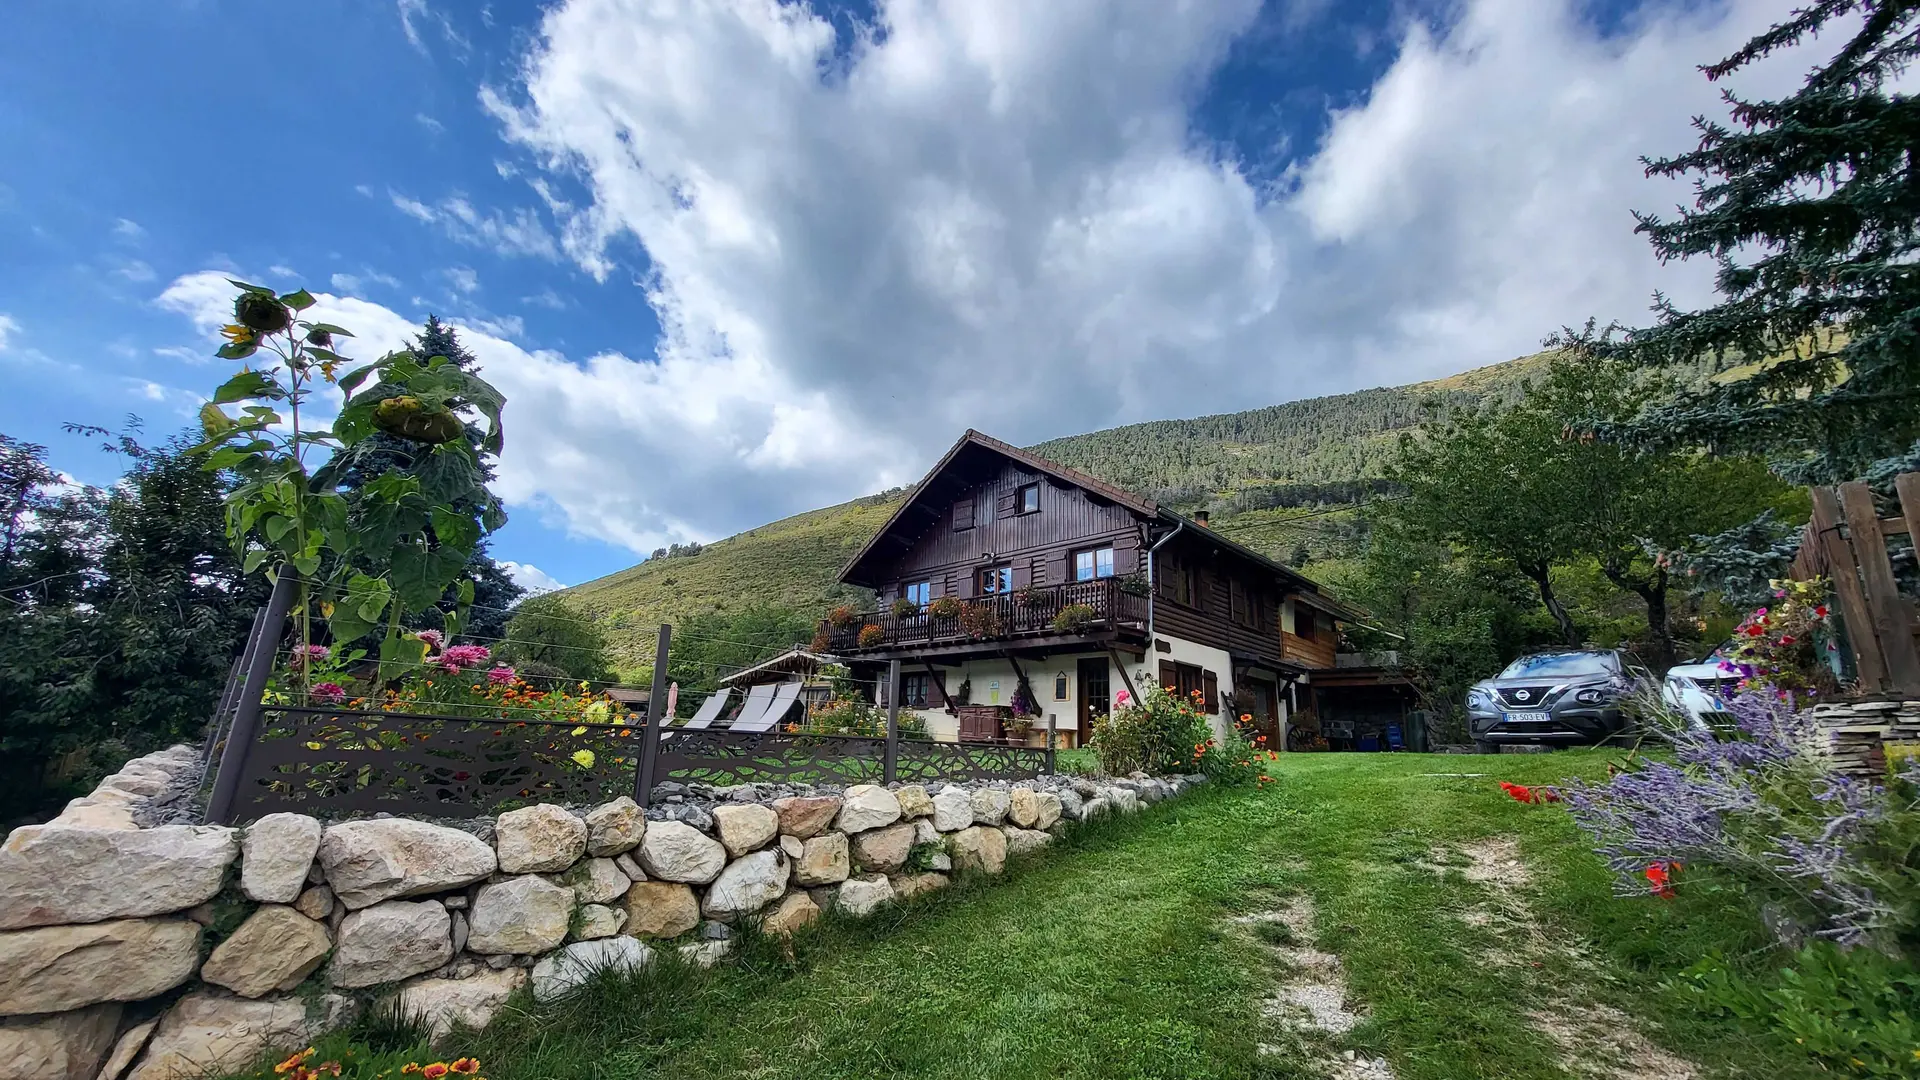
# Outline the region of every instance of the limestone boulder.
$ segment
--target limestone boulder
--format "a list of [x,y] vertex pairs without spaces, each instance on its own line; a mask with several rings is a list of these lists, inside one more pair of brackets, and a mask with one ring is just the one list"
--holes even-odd
[[625,924],[627,917],[624,910],[601,904],[587,904],[580,908],[575,927],[571,936],[576,940],[592,940],[618,935]]
[[331,826],[323,834],[317,857],[335,897],[349,909],[360,909],[387,900],[447,891],[485,878],[498,867],[493,847],[465,831],[412,820],[395,818],[348,822]]
[[903,900],[945,887],[950,883],[950,878],[944,874],[932,872],[896,875],[889,879],[896,897]]
[[761,928],[765,934],[781,936],[790,936],[799,929],[816,921],[821,916],[821,910],[807,893],[797,891],[782,897],[762,919]]
[[1036,811],[1034,822],[1028,827],[1039,830],[1048,830],[1062,818],[1064,810],[1062,796],[1049,791],[1040,791],[1035,795]]
[[1054,794],[1061,810],[1062,817],[1073,820],[1079,820],[1082,816],[1082,810],[1084,806],[1084,800],[1076,790],[1066,789]]
[[0,933],[0,1016],[63,1012],[103,1002],[137,1001],[158,995],[188,980],[197,966],[201,926],[189,920],[153,918],[38,928]]
[[47,824],[59,826],[112,829],[138,829],[130,810],[124,806],[108,804],[84,797],[71,800],[58,816]]
[[638,846],[644,837],[646,822],[643,810],[630,797],[623,796],[596,808],[586,815],[585,824],[588,831],[587,854],[598,857],[611,857],[623,854]]
[[639,859],[650,879],[693,884],[707,884],[718,876],[728,860],[725,846],[688,824],[678,821],[651,822],[639,849]]
[[983,787],[972,792],[970,797],[974,824],[996,826],[1005,821],[1010,807],[1010,792],[1002,790]]
[[730,856],[737,858],[766,846],[779,834],[778,814],[769,807],[756,804],[725,804],[715,807],[712,811],[720,841]]
[[623,932],[631,937],[664,939],[676,937],[694,928],[700,921],[699,904],[692,889],[684,884],[661,881],[635,882],[624,897],[623,906],[628,917]]
[[703,968],[711,968],[732,950],[732,942],[728,940],[706,940],[684,944],[677,947],[676,951],[685,962]]
[[439,902],[390,900],[346,914],[339,927],[336,949],[329,970],[333,986],[350,989],[398,981],[438,968],[452,958],[451,917]]
[[1089,799],[1081,806],[1081,820],[1093,820],[1112,812],[1113,807],[1111,802],[1103,796]]
[[631,852],[617,856],[614,860],[615,866],[631,881],[647,880],[645,872]]
[[559,879],[571,888],[581,904],[608,904],[623,896],[631,883],[627,875],[622,873],[613,859],[600,857],[582,860]]
[[131,1026],[119,1036],[97,1074],[97,1080],[119,1080],[144,1049],[158,1025],[158,1017]]
[[901,818],[901,807],[894,793],[876,785],[856,785],[846,790],[836,826],[840,831],[851,834],[891,825]]
[[922,785],[904,785],[895,791],[896,798],[900,805],[902,817],[908,819],[926,818],[933,816],[934,808],[931,796]]
[[468,949],[474,953],[528,955],[544,953],[558,947],[566,938],[576,902],[574,890],[554,885],[538,875],[527,874],[488,884],[480,888],[469,914]]
[[231,828],[177,825],[142,830],[110,829],[49,825],[17,828],[0,851],[0,930],[147,917],[185,910],[215,897],[240,848]]
[[332,944],[326,927],[283,904],[262,905],[212,951],[202,967],[201,978],[206,982],[232,990],[243,997],[258,998],[273,992],[293,990],[325,960]]
[[890,882],[884,877],[876,877],[869,879],[849,879],[839,886],[835,902],[839,908],[856,917],[864,917],[892,899],[894,895]]
[[651,962],[652,952],[648,947],[631,937],[613,937],[576,943],[541,960],[532,970],[532,986],[535,999],[544,1003],[560,997],[584,983],[598,972],[610,970],[634,971]]
[[1009,805],[1006,820],[1016,826],[1023,828],[1032,828],[1038,816],[1038,793],[1031,788],[1016,787],[1009,794]]
[[93,1080],[115,1042],[114,1037],[123,1006],[114,1003],[48,1016],[0,1021],[0,1078],[7,1080]]
[[296,995],[256,1000],[230,997],[202,990],[184,996],[163,1016],[143,1055],[125,1080],[182,1080],[238,1072],[269,1056],[278,1057],[307,1047],[320,1032],[343,1026],[352,1016],[353,1002],[345,996],[329,994],[312,1003]]
[[949,839],[950,849],[956,868],[962,871],[974,871],[998,875],[1004,868],[1007,848],[1005,836],[997,827],[973,826],[953,834]]
[[1008,855],[1022,855],[1042,848],[1053,841],[1053,837],[1044,831],[1014,827],[1004,827],[1003,832],[1005,839],[1005,848]]
[[495,846],[500,872],[508,874],[549,873],[564,871],[585,854],[588,834],[587,824],[563,808],[550,804],[540,804],[500,814],[495,825]]
[[805,840],[817,835],[830,827],[840,812],[842,803],[839,798],[827,796],[802,796],[776,799],[772,805],[778,819],[780,832]]
[[730,863],[708,889],[703,904],[705,914],[717,918],[727,918],[757,912],[778,898],[785,892],[791,865],[781,851],[763,850],[746,855]]
[[933,820],[935,828],[942,833],[954,832],[973,825],[973,812],[970,794],[965,789],[949,784],[933,796],[934,811]]
[[428,978],[409,983],[390,999],[402,1014],[419,1017],[426,1025],[434,1040],[444,1039],[456,1025],[476,1030],[485,1028],[514,992],[527,982],[528,972],[523,968],[513,967],[500,970],[484,970],[464,979]]
[[301,914],[311,919],[325,921],[332,913],[335,906],[334,898],[330,889],[323,884],[310,886],[300,893],[293,906]]
[[246,829],[242,843],[241,888],[249,898],[261,903],[288,904],[297,899],[305,885],[307,874],[314,861],[323,831],[319,822],[310,816],[290,813],[276,813],[265,816]]
[[1137,793],[1129,789],[1115,786],[1107,790],[1107,797],[1115,810],[1122,814],[1130,814],[1138,812],[1143,805]]
[[916,838],[916,830],[913,824],[904,821],[878,829],[869,830],[852,837],[852,853],[856,862],[866,870],[876,872],[890,872],[899,869],[905,865]]
[[802,886],[829,885],[844,881],[849,877],[851,869],[850,846],[846,833],[830,832],[804,840],[802,854],[794,868],[795,881]]
[[804,843],[797,838],[789,835],[780,835],[778,845],[782,851],[789,859],[798,860],[804,852]]

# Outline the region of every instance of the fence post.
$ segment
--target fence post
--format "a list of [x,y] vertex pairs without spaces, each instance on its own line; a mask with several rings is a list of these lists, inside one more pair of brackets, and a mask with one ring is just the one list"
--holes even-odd
[[889,661],[887,697],[888,702],[883,771],[883,783],[892,784],[897,777],[898,733],[898,714],[901,685],[901,667],[899,659]]
[[230,824],[234,811],[234,804],[246,766],[246,760],[257,738],[264,690],[274,664],[277,648],[297,587],[291,568],[283,566],[278,569],[276,582],[265,611],[257,621],[246,652],[245,680],[233,705],[233,713],[208,806],[206,820],[213,824]]
[[1047,716],[1045,770],[1047,775],[1053,775],[1056,771],[1056,741],[1055,718],[1053,713],[1049,712]]
[[636,768],[634,800],[642,807],[647,807],[654,782],[654,773],[658,750],[666,724],[672,718],[666,715],[666,678],[672,628],[671,624],[662,623],[659,628],[652,681],[643,736],[641,759]]

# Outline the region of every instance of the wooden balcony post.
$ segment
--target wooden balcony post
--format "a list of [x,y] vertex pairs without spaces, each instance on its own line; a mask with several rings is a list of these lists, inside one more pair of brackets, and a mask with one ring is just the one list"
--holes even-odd
[[654,773],[659,746],[666,724],[671,718],[665,715],[666,681],[672,626],[666,622],[659,626],[652,683],[648,703],[640,760],[636,766],[634,801],[643,807],[647,806],[654,780]]
[[883,782],[889,784],[896,781],[899,732],[898,716],[901,687],[901,662],[895,658],[888,665],[887,720],[883,769]]

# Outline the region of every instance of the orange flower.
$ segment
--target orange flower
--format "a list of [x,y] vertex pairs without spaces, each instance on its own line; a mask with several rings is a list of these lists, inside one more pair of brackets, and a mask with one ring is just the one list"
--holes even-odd
[[478,1073],[480,1066],[479,1060],[471,1057],[462,1057],[451,1063],[449,1067],[453,1072],[468,1075],[473,1075]]
[[274,1073],[283,1075],[299,1067],[305,1060],[316,1052],[315,1048],[310,1047],[305,1050],[291,1056],[274,1067]]
[[440,1080],[448,1074],[450,1068],[444,1063],[436,1062],[424,1066],[421,1070],[422,1080]]

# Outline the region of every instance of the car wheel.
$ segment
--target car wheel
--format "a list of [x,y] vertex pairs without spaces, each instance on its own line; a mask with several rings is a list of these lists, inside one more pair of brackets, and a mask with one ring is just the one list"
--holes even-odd
[[1499,751],[1499,744],[1493,741],[1481,740],[1475,740],[1475,752],[1479,754],[1497,754]]

